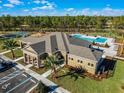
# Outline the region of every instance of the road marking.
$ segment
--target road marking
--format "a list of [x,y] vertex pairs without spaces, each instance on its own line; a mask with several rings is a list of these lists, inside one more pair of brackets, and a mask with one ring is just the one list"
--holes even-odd
[[8,84],[4,84],[2,87],[2,89],[6,89],[10,84],[11,86],[11,83],[6,83]]
[[15,77],[23,73],[25,71],[15,71],[14,73],[10,74],[7,76],[6,76],[1,79],[0,80],[0,84],[2,84]]
[[13,73],[9,74],[8,75],[1,78],[0,80],[9,76],[10,75],[18,71],[20,70],[18,70],[16,71],[13,72]]
[[32,77],[31,77],[27,79],[13,88],[6,92],[7,93],[9,93],[17,88],[23,84],[29,81]]
[[12,69],[17,70],[14,66]]
[[34,83],[36,83],[36,81],[32,79],[30,80]]
[[26,77],[28,76],[25,74],[21,74]]

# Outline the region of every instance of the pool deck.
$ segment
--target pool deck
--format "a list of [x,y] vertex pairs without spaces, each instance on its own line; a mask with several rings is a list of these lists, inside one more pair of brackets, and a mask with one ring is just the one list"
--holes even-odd
[[[98,48],[102,50],[103,50],[105,56],[115,57],[117,54],[118,45],[116,44],[115,43],[115,39],[113,38],[102,37],[107,39],[104,43],[100,43],[100,42],[97,44],[105,45],[106,43],[111,47],[108,48],[96,46],[94,44],[93,48],[99,49]],[[91,39],[95,39],[100,37],[103,38],[100,36],[95,36],[97,37],[92,36],[88,36],[84,34],[77,34],[71,34],[72,36],[77,35],[79,35],[79,40],[81,37],[81,35],[83,36],[82,37],[90,38]],[[97,42],[96,41],[96,43],[97,43]]]
[[[105,45],[107,43],[108,44],[112,44],[110,43],[114,41],[114,39],[113,38],[109,38],[100,36],[93,37],[95,36],[90,36],[83,34],[71,34],[71,36],[74,36],[76,38],[87,40],[91,42],[93,42],[97,43],[101,45]],[[102,40],[97,40],[97,39],[101,39]]]

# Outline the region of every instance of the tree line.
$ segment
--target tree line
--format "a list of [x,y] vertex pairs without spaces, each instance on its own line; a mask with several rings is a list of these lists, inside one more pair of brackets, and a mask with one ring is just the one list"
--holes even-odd
[[110,16],[68,16],[70,15],[64,16],[16,16],[4,15],[0,17],[0,31],[18,31],[22,30],[33,31],[42,31],[43,29],[50,30],[48,29],[57,30],[65,29],[63,30],[72,29],[70,30],[76,29],[78,30],[83,29],[87,30],[106,29],[124,29],[124,16],[114,16],[116,17]]

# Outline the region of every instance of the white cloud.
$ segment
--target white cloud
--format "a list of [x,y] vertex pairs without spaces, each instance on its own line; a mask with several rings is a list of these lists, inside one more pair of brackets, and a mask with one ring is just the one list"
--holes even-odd
[[43,0],[40,2],[43,4],[49,4],[49,1]]
[[39,4],[42,2],[39,0],[35,0],[34,3]]
[[35,7],[31,9],[34,10],[40,10],[38,9],[46,10],[50,10],[55,9],[56,6],[57,5],[52,2],[48,2],[50,1],[43,0],[40,2],[38,1],[40,0],[36,0],[37,2],[37,3],[41,3],[43,5],[39,7]]
[[90,12],[89,13],[90,9],[91,8],[86,8],[84,9],[83,9],[81,14],[86,15],[88,15]]
[[97,10],[92,9],[88,8],[83,9],[81,10],[76,10],[74,13],[73,11],[73,15],[98,15],[111,16],[119,16],[124,15],[124,10],[122,9],[114,9],[107,7],[105,7],[105,8]]
[[19,0],[7,0],[12,4],[19,5],[23,3],[24,2],[22,2]]
[[109,7],[112,5],[108,4],[105,6]]
[[23,11],[27,12],[30,10],[26,9]]
[[69,9],[64,9],[69,12],[74,10],[74,8],[67,8]]
[[45,5],[47,6],[37,7],[31,9],[35,11],[36,10],[51,10],[55,8],[53,6],[49,6]]
[[54,9],[53,5],[46,5],[41,7],[40,8],[40,9],[45,10],[50,10]]
[[12,4],[3,4],[3,6],[11,8],[15,6]]
[[0,1],[1,4],[3,2],[1,1]]
[[[94,9],[86,8],[78,10],[76,9],[72,10],[74,9],[69,9],[74,11],[68,11],[70,10],[66,11],[61,11],[62,12],[61,16],[62,14],[65,15],[67,14],[72,15],[90,15],[91,16],[96,15],[100,16],[98,15],[111,16],[119,16],[124,15],[124,9],[115,9],[108,7],[104,7],[106,8],[98,9]],[[57,12],[58,14],[59,12],[60,11]],[[67,10],[66,8],[65,10]]]
[[36,7],[31,9],[34,10],[34,11],[39,9],[39,7]]
[[2,12],[1,15],[8,15],[10,13],[4,12]]
[[117,16],[124,15],[124,10],[122,9],[114,9],[107,7],[103,9],[100,13],[102,15],[107,15],[114,16],[114,15],[116,16],[119,15]]

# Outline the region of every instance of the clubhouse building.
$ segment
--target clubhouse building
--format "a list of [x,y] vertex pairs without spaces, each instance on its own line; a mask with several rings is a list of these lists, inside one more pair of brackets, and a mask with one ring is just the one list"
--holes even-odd
[[58,59],[62,59],[63,57],[65,64],[66,64],[70,66],[75,67],[86,69],[87,72],[94,74],[96,74],[99,66],[103,61],[102,55],[103,57],[103,51],[92,48],[92,43],[85,40],[75,39],[77,38],[72,37],[72,36],[62,32],[54,32],[52,33],[51,33],[41,37],[32,37],[22,38],[20,41],[23,52],[24,58],[24,62],[30,64],[34,64],[32,65],[38,68],[42,67],[47,56],[54,54],[59,54]]

